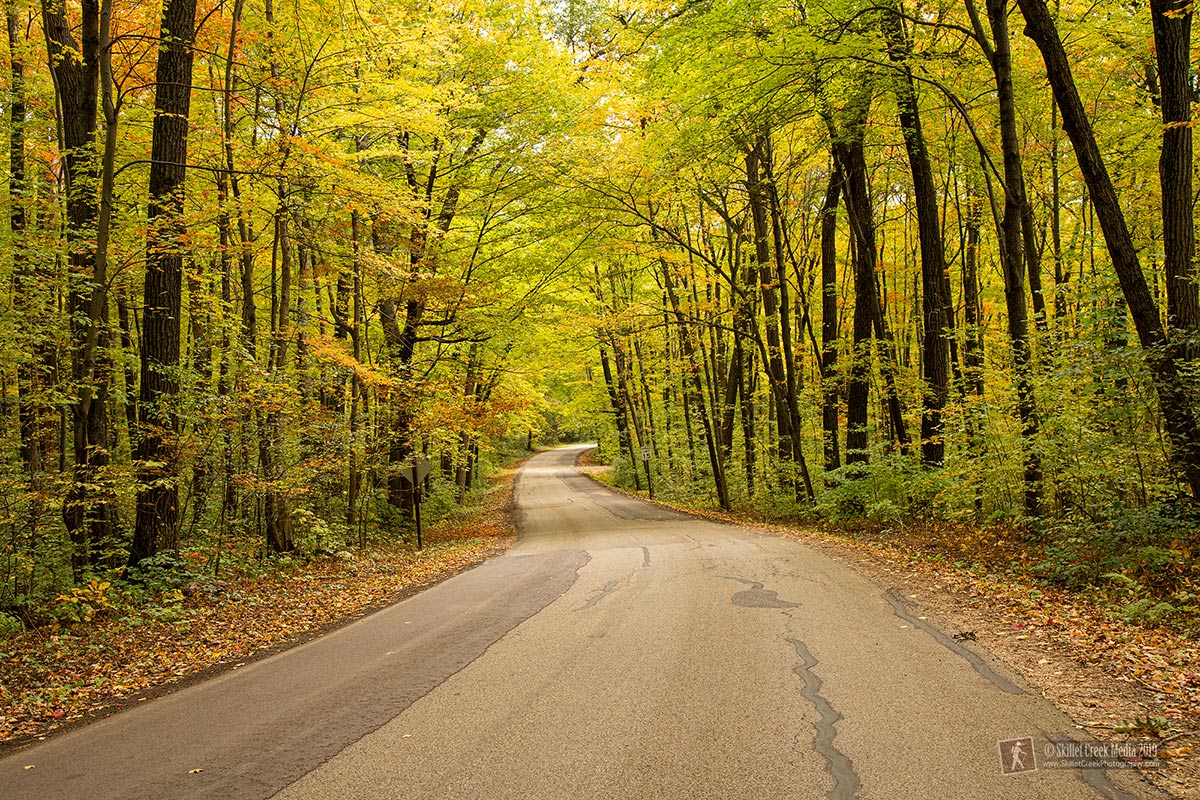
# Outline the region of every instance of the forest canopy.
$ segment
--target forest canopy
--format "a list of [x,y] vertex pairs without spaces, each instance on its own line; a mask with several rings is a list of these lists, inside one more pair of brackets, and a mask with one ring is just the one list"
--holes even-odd
[[439,509],[461,502],[491,466],[537,445],[594,438],[620,484],[686,505],[839,522],[925,520],[1009,526],[1051,555],[1047,574],[1070,583],[1120,572],[1182,592],[1194,581],[1200,493],[1200,319],[1195,266],[1192,3],[1178,0],[1134,4],[1036,0],[756,2],[396,2],[8,0],[3,129],[9,144],[1,272],[0,607],[12,610],[103,574],[135,579],[149,568],[216,573],[226,563],[355,546],[408,535],[416,492],[409,479],[415,458],[433,463],[423,494]]

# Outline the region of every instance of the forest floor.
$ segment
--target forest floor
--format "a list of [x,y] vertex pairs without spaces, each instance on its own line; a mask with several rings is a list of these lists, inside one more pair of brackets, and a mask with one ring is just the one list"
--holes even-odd
[[508,547],[516,535],[512,512],[514,467],[495,474],[489,486],[459,511],[428,529],[422,551],[398,541],[297,561],[290,566],[258,575],[224,576],[210,587],[140,612],[98,617],[90,622],[61,627],[45,626],[0,639],[0,753],[163,694],[305,642],[445,579]]
[[[770,524],[750,515],[721,513],[666,503],[662,505],[716,520],[741,524],[767,533],[797,539],[853,566],[887,587],[897,589],[936,619],[942,629],[978,643],[1022,676],[1029,687],[1064,711],[1079,728],[1099,740],[1160,739],[1161,768],[1144,770],[1144,777],[1172,797],[1200,800],[1200,641],[1171,631],[1126,621],[1087,594],[1066,592],[1018,575],[999,575],[970,568],[972,538],[934,525],[845,526],[823,530],[811,525]],[[610,468],[593,464],[584,456],[579,471],[611,487]],[[974,547],[991,547],[987,536],[977,536]]]

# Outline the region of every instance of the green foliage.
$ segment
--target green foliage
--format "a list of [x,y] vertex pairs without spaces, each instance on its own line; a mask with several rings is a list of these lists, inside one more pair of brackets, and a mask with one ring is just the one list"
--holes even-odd
[[129,582],[142,585],[152,591],[178,589],[202,577],[191,570],[187,563],[177,552],[166,550],[144,559],[125,573],[125,577]]
[[823,476],[827,486],[817,497],[816,512],[829,520],[839,522],[862,518],[882,522],[894,522],[908,516],[927,516],[936,513],[942,494],[949,488],[946,478],[937,472],[924,469],[910,459],[896,454],[889,454],[872,462],[848,464]]
[[87,623],[99,618],[116,616],[131,608],[139,598],[139,593],[126,587],[115,585],[110,581],[93,578],[90,582],[81,586],[72,587],[68,592],[57,595],[48,609],[49,616],[58,623],[70,624]]
[[0,637],[9,636],[20,632],[25,629],[24,623],[18,618],[6,612],[0,612]]
[[1185,630],[1200,630],[1200,569],[1194,556],[1200,522],[1200,514],[1193,508],[1171,503],[1161,503],[1145,508],[1128,510],[1108,521],[1059,523],[1047,529],[1042,547],[1043,560],[1032,567],[1032,572],[1048,582],[1078,591],[1089,591],[1117,613],[1129,619],[1152,624],[1163,624]]
[[1163,739],[1175,728],[1175,723],[1165,717],[1146,715],[1117,725],[1113,727],[1114,733]]

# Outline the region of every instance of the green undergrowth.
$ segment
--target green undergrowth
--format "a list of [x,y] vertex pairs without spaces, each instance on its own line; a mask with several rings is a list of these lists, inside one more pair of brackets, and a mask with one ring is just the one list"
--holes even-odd
[[[185,546],[146,558],[130,569],[124,565],[89,569],[75,585],[56,587],[50,583],[31,593],[15,595],[0,611],[0,637],[15,636],[28,629],[49,629],[54,632],[85,627],[90,623],[113,620],[132,625],[179,621],[187,617],[186,601],[193,596],[230,596],[255,583],[304,574],[316,564],[331,560],[373,560],[417,556],[414,520],[394,513],[387,524],[373,525],[361,538],[307,530],[309,521],[301,510],[297,520],[296,548],[292,552],[272,554],[258,538],[231,535],[222,542],[217,558],[207,548]],[[517,465],[528,453],[509,453],[500,465],[486,464],[474,488],[460,498],[456,491],[443,488],[431,493],[422,506],[426,555],[466,539],[500,535],[497,530],[507,524],[505,507],[511,492],[511,478]]]

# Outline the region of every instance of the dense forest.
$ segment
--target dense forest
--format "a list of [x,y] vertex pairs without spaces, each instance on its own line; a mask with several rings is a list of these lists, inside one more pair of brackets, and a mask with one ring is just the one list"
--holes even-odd
[[490,465],[541,443],[594,436],[622,484],[688,505],[847,522],[934,519],[970,526],[1004,524],[1049,555],[1044,572],[1061,581],[1164,581],[1159,615],[1194,609],[1200,490],[1200,311],[1195,274],[1192,3],[1178,0],[1133,4],[1033,0],[764,2],[372,2],[8,0],[3,132],[9,142],[0,351],[0,604],[14,623],[25,605],[95,579],[178,571],[213,573],[231,564],[408,536],[415,494],[406,478],[418,456],[434,464],[421,490],[435,510],[460,502]]

